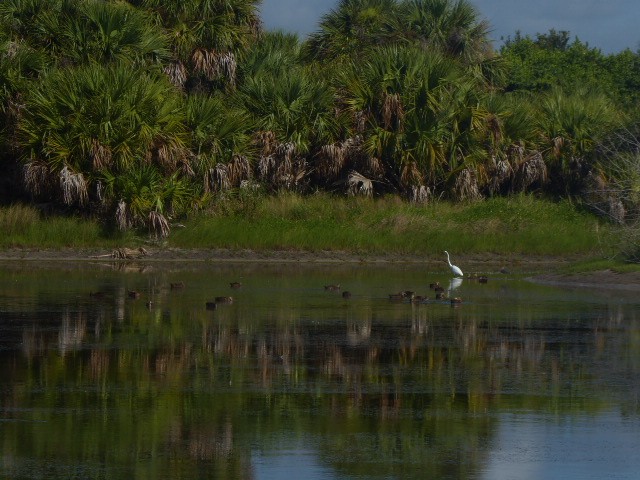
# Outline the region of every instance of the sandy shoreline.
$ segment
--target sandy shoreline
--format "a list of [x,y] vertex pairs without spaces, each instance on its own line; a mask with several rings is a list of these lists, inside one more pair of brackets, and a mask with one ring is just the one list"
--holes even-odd
[[[147,263],[162,262],[195,263],[201,262],[294,264],[298,263],[327,264],[359,263],[366,264],[435,264],[443,262],[442,258],[395,254],[382,256],[357,254],[337,251],[265,251],[212,249],[145,248],[144,252],[132,249],[107,250],[103,249],[15,249],[0,250],[0,261],[54,262],[105,261],[127,262],[131,261]],[[481,254],[477,255],[457,255],[456,264],[465,265],[468,272],[480,272],[504,275],[500,270],[515,274],[530,274],[527,279],[536,283],[572,287],[619,289],[633,291],[640,291],[640,272],[619,273],[609,270],[605,270],[575,274],[566,274],[559,271],[563,266],[569,265],[572,259],[539,256]]]

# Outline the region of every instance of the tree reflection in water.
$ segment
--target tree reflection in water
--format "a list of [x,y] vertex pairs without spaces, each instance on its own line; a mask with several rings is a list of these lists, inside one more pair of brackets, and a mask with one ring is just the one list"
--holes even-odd
[[[31,471],[43,478],[95,477],[102,478],[255,478],[255,454],[270,455],[303,447],[324,464],[327,478],[467,478],[480,476],[491,452],[502,414],[524,411],[566,417],[619,410],[638,418],[638,385],[630,380],[640,372],[640,341],[637,303],[535,286],[521,281],[460,284],[466,302],[457,309],[444,302],[394,304],[387,300],[388,291],[427,289],[422,269],[349,267],[339,271],[320,267],[301,269],[229,265],[178,271],[186,287],[179,290],[169,288],[177,270],[145,267],[143,271],[102,270],[86,265],[70,269],[6,267],[2,278],[3,304],[0,314],[2,377],[2,475],[20,477]],[[204,304],[214,296],[227,294],[230,278],[243,278],[243,288],[234,291],[234,303],[208,311]],[[349,301],[322,288],[330,272],[332,282],[348,285],[353,294]],[[142,293],[140,300],[127,294],[133,289]],[[87,292],[105,292],[99,300]],[[146,309],[144,300],[153,298],[152,306]]]

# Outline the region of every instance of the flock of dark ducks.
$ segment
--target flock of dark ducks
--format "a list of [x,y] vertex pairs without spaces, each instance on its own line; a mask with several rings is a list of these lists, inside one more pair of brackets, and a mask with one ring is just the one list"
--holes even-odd
[[[394,302],[401,303],[405,302],[414,304],[427,303],[432,300],[429,295],[418,295],[413,291],[405,290],[397,293],[392,293],[388,295],[389,301]],[[453,306],[460,305],[464,301],[459,297],[450,297],[444,287],[438,282],[429,283],[429,287],[433,294],[433,300],[441,302],[447,301]],[[212,301],[208,301],[204,304],[207,310],[213,310],[222,304],[232,304],[234,300],[232,296],[216,296]],[[340,284],[324,285],[324,291],[336,292],[340,291],[342,298],[347,299],[353,297],[350,291],[342,289]],[[447,255],[447,262],[451,270],[455,277],[453,281],[461,282],[463,274],[459,267],[452,265],[449,258],[449,254],[446,251]],[[489,278],[485,275],[481,275],[474,273],[467,276],[467,279],[481,283],[487,283]],[[182,290],[185,286],[184,282],[174,282],[169,284],[170,290]],[[139,299],[142,294],[138,291],[132,290],[127,292],[130,299]],[[238,289],[242,287],[242,283],[237,281],[228,283],[231,289]],[[102,292],[91,292],[89,296],[99,299],[106,295]],[[154,304],[150,299],[145,305],[149,308]],[[508,273],[503,268],[500,273]]]
[[[433,295],[417,295],[414,291],[406,290],[395,293],[388,294],[389,301],[400,303],[415,303],[413,304],[427,303],[432,300],[439,301],[448,301],[453,305],[458,305],[462,303],[461,297],[449,297],[444,287],[439,282],[429,283],[430,290],[433,291]],[[216,296],[212,301],[208,301],[204,304],[207,310],[214,310],[221,304],[232,304],[234,300],[233,296]],[[332,292],[341,292],[342,298],[349,299],[353,296],[350,291],[342,289],[340,284],[331,284],[329,285],[324,285],[324,290]],[[488,283],[488,277],[483,275],[476,275],[472,274],[467,278],[483,283]],[[130,290],[127,292],[129,299],[136,300],[141,298],[141,291]],[[172,291],[184,289],[185,285],[184,282],[169,283],[169,287]],[[97,299],[102,299],[106,296],[104,292],[90,292],[90,296]],[[242,283],[238,282],[229,282],[230,289],[238,289],[242,287]],[[145,303],[148,308],[153,307],[153,302],[150,300]]]

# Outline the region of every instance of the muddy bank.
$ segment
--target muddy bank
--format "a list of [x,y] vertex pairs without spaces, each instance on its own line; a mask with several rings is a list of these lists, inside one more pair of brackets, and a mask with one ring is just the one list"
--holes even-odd
[[[376,255],[337,251],[316,251],[312,252],[293,250],[265,251],[221,249],[187,249],[146,247],[142,250],[138,249],[122,248],[110,250],[102,249],[8,249],[0,251],[0,261],[18,260],[32,262],[63,262],[94,261],[98,260],[120,262],[135,261],[139,263],[169,262],[184,263],[213,262],[252,262],[293,264],[298,263],[338,264],[347,263],[380,264],[420,264],[437,269],[443,268],[447,261],[442,257],[398,254]],[[455,263],[462,267],[467,275],[474,273],[501,275],[524,275],[530,281],[542,284],[574,287],[640,290],[640,272],[619,273],[609,270],[572,274],[561,273],[561,269],[580,258],[560,258],[511,254],[510,255],[487,254],[455,255]]]
[[[446,256],[442,255],[421,255],[397,253],[382,255],[336,251],[316,251],[288,250],[266,251],[222,249],[145,248],[122,248],[110,250],[102,249],[12,249],[0,250],[0,260],[49,261],[93,261],[97,259],[120,261],[134,260],[148,262],[254,262],[287,263],[409,263],[440,265],[446,263]],[[571,260],[551,258],[543,256],[501,255],[488,253],[470,255],[460,254],[452,255],[452,262],[462,267],[465,272],[485,272],[492,270],[501,270],[519,272],[531,270],[545,270],[557,268],[561,265],[566,265]]]
[[535,283],[550,285],[605,289],[619,289],[633,291],[640,291],[640,272],[630,272],[620,273],[609,270],[598,271],[575,274],[566,274],[556,273],[540,274],[528,278]]

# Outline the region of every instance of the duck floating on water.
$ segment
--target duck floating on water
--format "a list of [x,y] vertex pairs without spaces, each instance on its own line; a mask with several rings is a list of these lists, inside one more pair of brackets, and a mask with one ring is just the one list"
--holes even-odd
[[229,304],[233,303],[233,297],[229,296],[217,296],[219,297],[215,297],[215,303],[220,304]]

